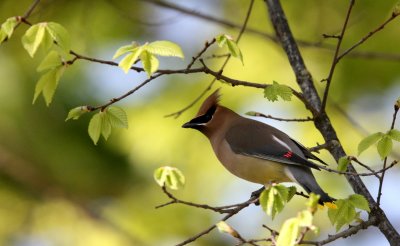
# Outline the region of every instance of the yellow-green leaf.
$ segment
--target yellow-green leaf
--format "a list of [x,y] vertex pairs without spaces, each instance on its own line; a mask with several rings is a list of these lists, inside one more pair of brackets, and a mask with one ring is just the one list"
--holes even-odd
[[299,212],[298,216],[297,216],[300,228],[301,227],[312,227],[312,221],[313,217],[312,213],[308,210],[304,210],[300,212]]
[[320,197],[321,196],[316,194],[312,192],[309,194],[309,198],[307,200],[306,205],[309,209],[311,211],[315,211],[317,210],[318,202]]
[[7,38],[7,34],[1,29],[0,30],[0,44]]
[[102,130],[102,123],[101,112],[96,114],[94,114],[89,123],[88,130],[89,135],[94,143],[96,145],[100,137]]
[[396,129],[391,129],[393,130],[390,130],[387,134],[391,139],[396,141],[400,142],[400,131]]
[[287,220],[286,220],[282,226],[276,243],[277,246],[291,246],[295,245],[296,240],[299,233],[299,222],[297,218],[292,218]]
[[143,65],[144,70],[145,70],[149,77],[157,70],[159,66],[159,62],[157,58],[153,55],[147,51],[143,51],[140,56],[141,61]]
[[118,49],[115,53],[112,59],[115,59],[126,53],[134,51],[132,50],[140,45],[137,44],[139,43],[133,42],[131,43],[133,44],[123,46],[119,48]]
[[264,89],[264,97],[273,102],[278,100],[278,96],[282,98],[285,101],[290,101],[293,94],[291,88],[285,85],[282,85],[278,83],[275,81],[273,81],[273,84],[268,86]]
[[381,139],[384,134],[382,132],[378,132],[373,134],[372,134],[368,136],[362,140],[361,141],[358,146],[358,155],[359,155],[364,151],[370,147],[374,144],[380,139]]
[[176,190],[184,186],[185,182],[185,178],[182,172],[178,169],[174,167],[166,166],[159,168],[155,170],[154,174],[154,178],[158,185],[161,186],[167,186],[168,188]]
[[236,42],[232,40],[228,39],[227,39],[226,43],[228,47],[228,49],[231,55],[236,58],[240,59],[243,65],[243,57],[241,51],[238,46]]
[[288,199],[289,192],[287,187],[286,187],[282,185],[273,185],[267,189],[262,192],[260,196],[260,202],[261,206],[266,213],[273,218],[274,218],[276,214],[280,213],[283,209]]
[[224,221],[219,221],[221,222],[216,223],[216,226],[220,233],[226,233],[236,238],[240,237],[239,236],[238,232],[229,225]]
[[348,165],[350,162],[350,161],[347,156],[345,156],[341,157],[338,161],[338,165],[337,170],[341,172],[345,172],[347,169]]
[[128,72],[134,63],[135,63],[142,52],[143,50],[142,46],[141,46],[132,50],[132,52],[127,55],[120,61],[119,66],[120,67],[122,68],[125,73],[129,73]]
[[34,104],[38,96],[42,93],[45,100],[47,107],[51,103],[54,93],[58,85],[59,80],[64,72],[65,68],[64,66],[59,66],[43,74],[37,83],[35,87],[35,90],[33,102]]
[[52,69],[61,65],[62,65],[62,60],[59,54],[55,51],[50,51],[40,64],[37,69],[38,72],[41,72],[50,69]]
[[336,225],[336,230],[339,231],[341,227],[352,222],[356,217],[357,216],[356,212],[355,207],[349,200],[345,199],[340,199],[335,202],[337,208],[328,208],[328,216],[332,224],[332,225]]
[[67,121],[71,119],[76,120],[85,113],[90,112],[87,106],[78,106],[80,107],[76,107],[70,110],[67,117],[65,121]]
[[0,35],[0,44],[7,36],[7,38],[11,38],[12,35],[15,27],[18,23],[18,21],[16,17],[9,17],[1,26],[1,32],[5,33],[4,34],[4,36],[2,35]]
[[179,45],[170,41],[163,40],[161,41],[157,41],[144,45],[144,49],[150,53],[154,55],[167,56],[172,56],[177,57],[184,58],[184,55]]
[[70,49],[70,39],[68,31],[61,25],[57,23],[53,22],[48,22],[46,26],[46,29],[52,38],[63,51],[67,54],[69,53]]
[[101,135],[103,136],[105,140],[107,140],[111,133],[111,126],[109,116],[110,115],[105,112],[100,112],[100,117],[102,122],[101,123]]
[[377,147],[378,152],[381,158],[383,159],[387,157],[390,153],[392,150],[393,143],[391,138],[386,135],[384,135],[379,141]]
[[45,35],[45,31],[46,25],[48,23],[40,23],[30,27],[25,33],[22,38],[22,43],[24,47],[27,51],[32,58],[35,54],[41,43],[42,42]]
[[288,202],[293,198],[297,191],[296,187],[295,186],[286,187],[288,188],[288,193],[287,202]]
[[58,68],[54,69],[55,71],[55,75],[54,79],[49,81],[44,87],[42,93],[43,95],[47,106],[49,106],[52,101],[55,91],[58,85],[58,83],[61,77],[65,70],[65,66],[59,66]]
[[215,37],[215,38],[217,42],[218,46],[222,48],[223,47],[226,45],[227,37],[229,37],[228,35],[222,34]]
[[128,119],[125,111],[122,109],[118,107],[112,106],[113,107],[108,107],[105,112],[109,115],[108,116],[110,123],[111,127],[122,128],[128,128]]
[[370,210],[368,202],[365,197],[359,194],[352,194],[354,195],[350,195],[348,199],[355,207],[369,212]]

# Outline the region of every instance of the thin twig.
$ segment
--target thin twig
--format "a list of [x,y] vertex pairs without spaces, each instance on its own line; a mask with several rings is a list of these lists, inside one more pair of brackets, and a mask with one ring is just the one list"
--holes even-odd
[[292,122],[306,122],[313,121],[313,118],[309,117],[305,118],[283,118],[275,117],[270,115],[266,115],[258,112],[251,112],[251,115],[249,116],[261,117],[275,120],[279,121]]
[[[190,104],[179,110],[173,113],[167,115],[164,117],[169,117],[174,116],[172,117],[177,118],[183,113],[195,105],[212,87],[213,85],[217,80],[218,79],[214,78],[205,89],[201,92],[199,96],[194,99]],[[235,43],[239,43],[241,38],[245,31],[254,5],[254,0],[251,0],[250,3],[248,10],[246,14],[244,22],[240,29],[238,36]],[[220,69],[221,73],[226,66],[231,58],[231,55],[228,55]],[[202,53],[198,55],[197,58],[200,58],[201,54],[205,52],[199,52]]]
[[[377,204],[379,207],[382,194],[382,189],[385,175],[387,168],[386,170],[387,160],[389,158],[385,157],[383,164],[383,168],[384,172],[383,171],[379,180],[379,184],[377,200]],[[399,105],[398,107],[397,101],[396,104],[394,106],[394,111],[391,126],[390,125],[390,130],[393,130],[396,120],[397,114],[399,110]]]
[[362,38],[360,40],[337,57],[338,62],[340,60],[349,53],[356,48],[362,44],[366,41],[372,36],[383,29],[386,25],[392,21],[397,17],[400,15],[400,13],[395,13],[393,12],[392,14],[385,22]]
[[328,238],[320,241],[302,241],[301,244],[307,244],[321,246],[327,244],[336,240],[340,238],[346,238],[353,235],[358,233],[360,230],[364,230],[368,228],[368,227],[376,224],[377,223],[377,219],[376,217],[372,217],[372,218],[357,225],[349,227],[348,229],[334,235],[329,235]]
[[339,60],[338,58],[340,49],[344,36],[350,16],[352,10],[355,3],[355,0],[350,0],[350,3],[345,19],[341,32],[337,39],[338,39],[338,43],[337,43],[331,66],[328,77],[327,77],[326,81],[326,85],[322,101],[320,112],[324,111],[325,109],[326,104],[330,86],[331,84],[332,78],[337,64]]
[[203,49],[199,52],[196,56],[192,57],[192,59],[191,63],[188,64],[187,69],[190,69],[192,67],[196,60],[197,60],[207,51],[210,46],[216,42],[216,40],[214,37],[210,42],[206,42]]

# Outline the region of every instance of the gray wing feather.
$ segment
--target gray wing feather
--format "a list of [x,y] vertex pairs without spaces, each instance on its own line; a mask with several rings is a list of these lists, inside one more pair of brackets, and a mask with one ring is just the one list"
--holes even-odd
[[[307,160],[307,157],[297,142],[293,141],[288,135],[273,127],[250,119],[243,119],[243,122],[231,127],[226,133],[225,137],[232,150],[236,153],[257,158],[293,165],[297,165],[319,169],[317,165]],[[290,157],[284,157],[288,152],[292,153]]]

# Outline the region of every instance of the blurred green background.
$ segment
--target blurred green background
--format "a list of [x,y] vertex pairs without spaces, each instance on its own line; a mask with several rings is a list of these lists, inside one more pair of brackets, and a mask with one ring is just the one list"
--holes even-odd
[[[259,186],[236,178],[226,171],[217,161],[206,138],[197,132],[179,127],[196,113],[199,103],[176,119],[163,117],[191,103],[208,84],[211,78],[205,75],[172,75],[155,80],[133,95],[117,104],[128,112],[129,130],[114,130],[108,141],[101,140],[95,147],[86,132],[90,115],[86,115],[77,121],[64,122],[69,109],[81,105],[98,105],[122,94],[142,82],[146,75],[131,72],[126,75],[118,68],[79,60],[68,68],[61,80],[52,104],[48,109],[41,98],[32,106],[34,86],[39,77],[36,68],[44,54],[38,54],[32,60],[23,49],[20,39],[28,27],[21,25],[11,39],[0,45],[0,245],[175,245],[219,221],[221,215],[181,205],[172,205],[159,209],[154,207],[168,201],[153,179],[153,171],[159,166],[172,165],[183,171],[187,180],[186,186],[173,194],[184,200],[212,205],[224,205],[245,201]],[[183,68],[203,47],[204,42],[221,33],[227,33],[235,37],[239,31],[218,24],[144,1],[112,0],[87,1],[43,0],[30,17],[29,22],[55,21],[67,28],[71,36],[72,48],[77,53],[109,61],[116,49],[135,40],[141,42],[160,40],[170,40],[181,45],[187,59],[161,58],[161,68]],[[377,52],[385,55],[378,59],[347,56],[338,66],[332,84],[328,111],[348,154],[355,155],[358,142],[369,132],[386,131],[390,125],[393,103],[400,95],[400,59],[389,59],[388,54],[400,57],[399,19],[360,47],[356,52]],[[238,60],[231,60],[223,74],[233,78],[256,82],[270,83],[274,80],[298,88],[287,60],[279,45],[257,34],[245,33],[240,43],[245,66]],[[322,34],[339,34],[349,1],[282,1],[295,38],[311,42],[321,42],[325,45],[334,45],[336,40],[323,40]],[[264,98],[261,90],[217,84],[222,90],[222,103],[242,114],[251,111],[291,118],[309,116],[299,101],[270,103]],[[365,0],[356,3],[343,44],[344,48],[349,47],[389,17],[396,0],[381,1]],[[262,224],[278,229],[283,221],[304,208],[304,199],[296,197],[273,222],[259,207],[251,206],[228,222],[246,238],[258,238],[268,235]],[[250,1],[236,0],[213,1],[177,0],[171,3],[240,25],[243,21]],[[333,49],[300,46],[306,63],[314,77],[318,90],[322,92],[325,84],[318,82],[327,77],[333,54]],[[280,128],[308,147],[323,141],[311,123],[288,123],[259,119]],[[396,167],[386,177],[382,206],[396,227],[400,229],[400,212],[395,206],[396,178],[400,173]],[[334,174],[321,172],[316,174],[319,183],[334,197],[345,197],[352,192],[344,178]],[[256,0],[248,28],[267,33],[273,33],[264,1]],[[341,245],[345,242],[354,245],[387,245],[385,238],[372,228],[349,239],[337,241],[331,245]],[[29,8],[32,0],[1,0],[0,5],[0,23],[12,16],[21,15]],[[235,241],[228,236],[214,231],[191,245],[233,245]],[[332,233],[325,211],[319,211],[314,223],[321,228],[316,238]],[[370,149],[360,157],[374,168],[379,168],[381,163],[375,151]],[[209,59],[206,64],[217,70],[222,64],[222,59]],[[378,183],[372,178],[363,178],[375,195]],[[323,150],[320,156],[335,168],[334,160]],[[359,124],[352,122],[338,110],[338,105]],[[222,50],[212,49],[207,54],[224,54]]]

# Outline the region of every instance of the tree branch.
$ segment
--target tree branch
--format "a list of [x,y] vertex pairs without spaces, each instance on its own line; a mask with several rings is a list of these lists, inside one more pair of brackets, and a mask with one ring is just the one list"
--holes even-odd
[[[305,65],[289,27],[284,13],[279,0],[265,0],[266,4],[267,5],[272,23],[283,48],[287,55],[299,85],[305,98],[313,108],[311,110],[315,119],[314,123],[317,129],[320,131],[326,142],[337,143],[330,145],[328,149],[337,162],[341,156],[346,156],[345,152],[338,138],[335,130],[332,125],[328,116],[324,110],[319,112],[317,109],[321,109],[321,101],[318,95],[312,80],[312,78]],[[391,245],[397,245],[400,240],[400,236],[390,222],[381,208],[379,208],[371,195],[359,176],[353,175],[346,175],[347,179],[355,192],[366,197],[371,207],[373,208],[370,214],[370,220],[378,220],[377,226],[386,237]],[[354,168],[350,163],[347,171],[355,172]]]
[[329,91],[330,86],[334,72],[339,60],[338,58],[340,49],[344,36],[350,16],[352,10],[355,3],[355,0],[350,0],[350,3],[345,19],[340,35],[337,37],[338,41],[337,45],[336,46],[335,52],[329,73],[329,74],[326,80],[326,86],[323,97],[320,111],[323,111],[325,108]]

